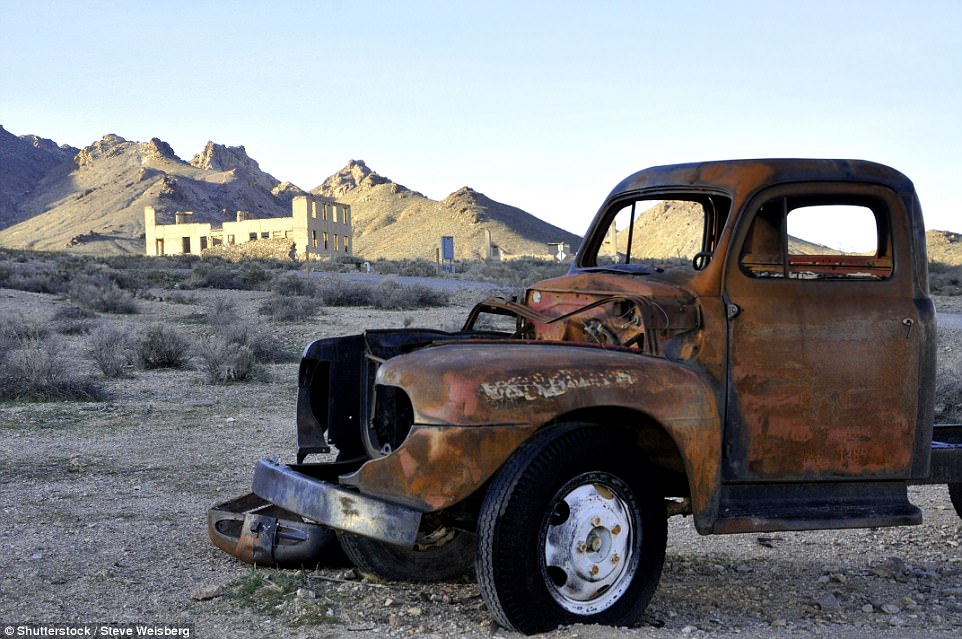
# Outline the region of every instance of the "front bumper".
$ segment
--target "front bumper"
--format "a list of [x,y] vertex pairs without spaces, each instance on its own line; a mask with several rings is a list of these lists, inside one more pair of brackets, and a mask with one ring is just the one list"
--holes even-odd
[[266,459],[260,459],[255,468],[252,489],[254,494],[288,511],[338,530],[409,548],[414,546],[423,513],[410,507],[371,497],[329,482],[318,479],[297,471],[290,466],[274,463]]
[[252,494],[248,494],[214,506],[208,510],[208,533],[213,544],[225,552],[245,562],[262,566],[293,567],[310,566],[322,560],[326,552],[337,543],[333,530],[318,524],[307,522],[297,515],[284,510]]

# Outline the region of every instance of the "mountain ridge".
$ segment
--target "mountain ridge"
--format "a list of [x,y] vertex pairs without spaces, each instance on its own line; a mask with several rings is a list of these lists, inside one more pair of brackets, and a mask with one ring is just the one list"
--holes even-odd
[[[155,137],[145,142],[130,141],[112,132],[80,149],[35,135],[15,135],[0,125],[0,246],[44,250],[62,250],[94,254],[143,253],[143,207],[155,206],[161,223],[171,222],[175,211],[193,211],[195,221],[218,225],[234,218],[237,210],[247,211],[254,217],[281,217],[290,215],[292,197],[308,193],[298,186],[264,172],[243,146],[228,146],[210,141],[188,162],[180,158],[169,144]],[[494,254],[506,258],[525,255],[548,256],[553,252],[548,243],[566,242],[569,254],[576,249],[581,239],[518,208],[499,202],[466,185],[436,201],[371,169],[363,160],[353,160],[309,191],[353,205],[354,253],[367,259],[434,258],[441,236],[454,236],[457,259],[482,259]],[[962,266],[962,235],[950,231],[930,230],[925,235],[931,261]]]
[[[0,246],[41,250],[63,250],[94,254],[143,253],[145,206],[154,206],[160,223],[171,222],[175,211],[194,211],[194,221],[217,225],[234,218],[237,210],[247,211],[253,217],[283,217],[291,214],[291,199],[308,193],[263,171],[243,146],[229,146],[211,141],[188,162],[180,158],[169,144],[155,137],[145,142],[131,141],[111,132],[80,150],[34,136],[15,136],[0,128]],[[312,192],[352,204],[355,238],[354,253],[367,259],[433,258],[441,235],[454,235],[458,259],[486,257],[491,243],[502,256],[549,254],[545,241],[563,241],[576,245],[580,238],[516,208],[497,202],[465,186],[438,202],[371,170],[363,160],[351,160],[343,169],[323,180]]]

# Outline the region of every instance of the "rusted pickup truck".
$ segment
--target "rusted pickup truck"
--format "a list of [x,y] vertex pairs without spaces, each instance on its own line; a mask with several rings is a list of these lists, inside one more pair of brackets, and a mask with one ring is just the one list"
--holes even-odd
[[317,563],[340,547],[359,569],[394,579],[447,579],[474,569],[485,601],[497,623],[529,634],[576,622],[630,625],[642,615],[657,585],[665,554],[668,516],[689,514],[700,534],[911,525],[921,523],[921,511],[908,500],[909,484],[948,483],[954,508],[962,514],[962,426],[933,425],[937,320],[929,292],[922,211],[911,181],[891,168],[866,161],[781,159],[710,162],[649,168],[628,177],[613,189],[592,223],[568,274],[532,285],[518,300],[490,299],[478,304],[458,333],[424,329],[380,330],[312,342],[299,365],[296,464],[262,460],[255,467],[252,494],[210,509],[208,532],[216,545],[248,562],[276,565]]

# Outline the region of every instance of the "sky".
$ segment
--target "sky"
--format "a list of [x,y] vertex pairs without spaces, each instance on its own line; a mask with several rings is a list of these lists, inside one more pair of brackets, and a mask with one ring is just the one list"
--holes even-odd
[[111,132],[136,142],[160,137],[188,162],[209,140],[230,146],[242,145],[267,173],[310,190],[354,159],[401,184],[439,200],[464,185],[581,235],[606,195],[626,175],[651,165],[745,157],[828,157],[868,159],[890,165],[911,177],[921,197],[927,228],[962,231],[957,194],[962,167],[962,1],[882,0],[580,2],[328,1],[290,2],[0,0],[0,125],[16,135],[33,134],[81,148]]

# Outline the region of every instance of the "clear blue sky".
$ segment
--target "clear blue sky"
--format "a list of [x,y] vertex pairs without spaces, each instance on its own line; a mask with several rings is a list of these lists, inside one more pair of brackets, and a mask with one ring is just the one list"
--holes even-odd
[[497,2],[346,2],[86,1],[0,0],[0,122],[10,133],[39,135],[82,148],[110,132],[137,141],[160,137],[187,161],[209,141],[242,146],[270,174],[309,190],[353,159],[363,159],[376,171],[438,200],[464,184],[580,234],[608,190],[629,172],[655,164],[736,157],[788,156],[849,157],[881,161],[905,172],[917,184],[929,227],[962,231],[958,193],[962,169],[962,1],[875,1]]

